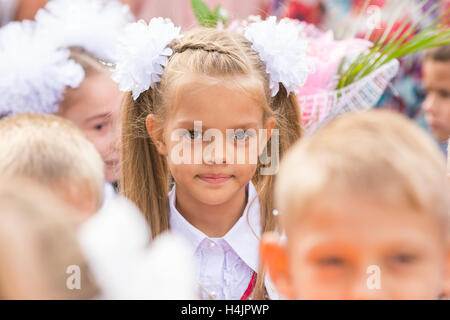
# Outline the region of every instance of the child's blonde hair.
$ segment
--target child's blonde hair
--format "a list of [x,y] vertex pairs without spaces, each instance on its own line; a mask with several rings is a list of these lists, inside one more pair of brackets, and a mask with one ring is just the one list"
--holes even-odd
[[79,129],[69,121],[53,115],[33,114],[24,114],[5,118],[0,121],[0,177],[21,177],[28,178],[43,184],[51,189],[64,190],[70,194],[75,190],[85,192],[87,197],[94,199],[99,209],[103,202],[103,188],[104,184],[103,161],[94,146],[87,140]]
[[[49,192],[31,181],[19,179],[15,180],[8,179],[0,181],[0,299],[89,299],[97,297],[100,293],[97,285],[90,274],[88,265],[78,245],[76,231],[76,222],[70,208],[56,198]],[[81,277],[80,281],[81,286],[79,290],[70,290],[67,286],[67,279],[71,276],[67,272],[69,266],[75,266],[79,267]],[[33,277],[34,286],[25,280]],[[27,264],[23,264],[24,255],[27,255],[26,259]],[[15,268],[19,263],[21,268]]]
[[[301,137],[299,109],[296,96],[292,94],[288,95],[286,90],[280,83],[280,91],[272,99],[269,87],[269,76],[266,71],[266,67],[258,55],[251,47],[251,43],[242,35],[227,31],[211,29],[196,29],[185,34],[183,38],[174,41],[170,46],[174,52],[166,66],[160,83],[143,93],[135,102],[129,93],[124,100],[123,143],[122,191],[124,195],[134,201],[146,216],[151,227],[154,237],[169,228],[168,214],[169,210],[168,196],[171,178],[165,157],[159,154],[146,130],[145,122],[148,115],[153,113],[162,123],[166,119],[168,111],[173,102],[170,98],[176,96],[174,88],[180,76],[189,74],[205,76],[211,78],[256,80],[252,82],[252,91],[256,91],[265,113],[265,118],[273,116],[276,121],[276,129],[279,129],[279,153],[282,157],[291,144]],[[257,174],[252,178],[259,195],[261,210],[262,232],[274,230],[276,221],[273,215],[273,176],[259,174],[262,165],[258,163]],[[260,269],[256,285],[255,298],[260,299],[264,297],[264,277]],[[270,156],[270,139],[267,148]]]
[[324,129],[296,144],[282,162],[276,185],[276,203],[280,210],[283,224],[289,231],[289,226],[295,225],[299,214],[315,209],[318,205],[333,206],[335,200],[348,200],[362,198],[379,205],[385,205],[407,208],[419,212],[434,213],[445,221],[442,225],[448,225],[449,204],[445,164],[445,159],[437,146],[425,132],[403,117],[388,111],[370,111],[360,114],[350,114],[337,119]]

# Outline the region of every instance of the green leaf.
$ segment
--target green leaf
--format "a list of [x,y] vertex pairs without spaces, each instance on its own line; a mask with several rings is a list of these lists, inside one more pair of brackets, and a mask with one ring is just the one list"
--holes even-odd
[[[383,43],[383,49],[380,53],[378,58],[374,62],[371,66],[369,63],[366,67],[360,78],[361,78],[367,75],[372,71],[379,67],[386,62],[392,60],[390,54],[402,45],[404,45],[406,40],[413,35],[419,22],[419,21],[414,22],[406,18],[400,27],[396,32],[390,41],[390,43]],[[426,11],[422,17],[425,18],[431,14],[434,10],[438,8],[440,2],[437,2]],[[419,13],[424,7],[428,2],[428,0],[423,0],[416,8],[415,14]],[[438,22],[435,20],[431,25],[424,29],[425,30],[434,26]],[[372,70],[369,72],[370,68]]]
[[218,20],[216,16],[202,0],[191,0],[191,5],[195,16],[201,26],[209,28],[215,28],[217,25]]
[[[443,45],[450,44],[450,30],[443,25],[443,18],[449,13],[447,11],[428,25],[418,32],[416,31],[418,24],[431,14],[443,0],[440,0],[429,8],[420,17],[416,22],[411,19],[407,19],[402,23],[400,27],[390,39],[388,36],[392,29],[392,25],[388,26],[383,35],[379,35],[370,51],[362,53],[356,59],[345,71],[339,70],[340,77],[336,89],[340,89],[351,84],[368,75],[383,65],[391,61],[416,52]],[[429,4],[429,0],[423,0],[414,8],[418,14],[428,2]]]
[[221,9],[222,9],[221,5],[217,5],[213,13],[217,21],[221,20],[224,26],[227,24],[227,17],[223,16],[221,13]]

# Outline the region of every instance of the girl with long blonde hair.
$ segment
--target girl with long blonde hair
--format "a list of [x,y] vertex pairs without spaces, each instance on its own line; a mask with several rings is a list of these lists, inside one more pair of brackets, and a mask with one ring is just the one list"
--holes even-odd
[[[273,186],[278,160],[301,135],[300,120],[295,88],[303,83],[307,71],[301,50],[292,51],[302,47],[294,34],[290,43],[274,38],[284,25],[271,19],[249,28],[244,35],[228,31],[211,29],[194,29],[181,36],[169,19],[155,18],[147,25],[142,21],[128,26],[123,39],[120,57],[113,76],[123,91],[128,91],[123,104],[122,151],[122,193],[136,203],[147,219],[154,237],[169,229],[183,236],[190,242],[200,268],[198,277],[201,296],[206,299],[268,299],[264,273],[259,264],[259,241],[262,233],[276,229],[273,202]],[[252,162],[252,152],[256,152],[260,161]],[[244,152],[244,161],[237,160],[239,152]],[[252,146],[256,140],[259,144],[255,150]],[[267,51],[257,49],[266,46]]]

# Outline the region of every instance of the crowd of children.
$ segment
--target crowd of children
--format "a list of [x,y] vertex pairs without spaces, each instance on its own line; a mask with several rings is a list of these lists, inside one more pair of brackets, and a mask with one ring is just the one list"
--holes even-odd
[[[195,28],[183,31],[168,19],[160,18],[135,22],[128,6],[114,0],[51,0],[37,12],[35,21],[11,22],[0,29],[0,299],[213,299],[236,300],[259,299],[445,299],[450,297],[450,219],[449,178],[444,155],[432,137],[403,116],[390,111],[375,110],[340,116],[322,129],[304,136],[297,94],[311,71],[301,42],[290,25],[271,18],[247,26],[243,33],[217,28]],[[428,52],[424,64],[424,81],[428,92],[423,107],[435,139],[445,144],[450,136],[450,48],[445,46]]]

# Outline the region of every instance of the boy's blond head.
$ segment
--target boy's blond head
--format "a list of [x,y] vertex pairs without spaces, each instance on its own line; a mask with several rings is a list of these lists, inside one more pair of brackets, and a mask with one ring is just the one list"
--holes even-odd
[[347,115],[337,119],[324,129],[311,136],[301,140],[291,150],[282,163],[276,184],[276,204],[281,213],[284,226],[296,225],[298,213],[313,210],[318,206],[332,208],[343,200],[361,199],[375,205],[385,205],[410,209],[414,211],[434,213],[445,220],[444,225],[448,226],[448,188],[446,178],[445,160],[439,149],[426,133],[401,116],[387,111],[370,111],[364,113]]
[[80,130],[69,121],[53,115],[31,114],[22,114],[22,115],[7,117],[0,120],[0,177],[15,177],[28,178],[43,184],[53,190],[69,196],[75,194],[79,196],[81,191],[83,197],[95,200],[98,210],[103,202],[103,187],[104,183],[103,162],[95,147],[85,138]]
[[[100,293],[99,289],[90,273],[88,265],[79,247],[76,232],[77,222],[71,208],[61,201],[45,188],[25,179],[9,179],[5,181],[0,178],[0,271],[0,299],[89,299],[97,297]],[[77,266],[81,275],[79,290],[69,290],[67,283],[72,271],[71,266]]]

